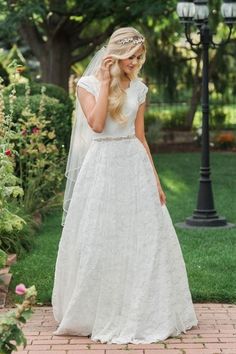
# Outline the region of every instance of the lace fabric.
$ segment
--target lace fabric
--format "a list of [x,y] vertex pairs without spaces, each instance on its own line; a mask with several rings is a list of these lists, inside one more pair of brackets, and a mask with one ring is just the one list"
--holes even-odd
[[[127,93],[127,100],[124,109],[129,118],[129,123],[126,128],[121,128],[108,117],[104,131],[100,134],[93,133],[93,138],[75,183],[73,194],[59,245],[52,298],[53,312],[58,325],[55,335],[67,334],[84,336],[91,335],[92,340],[104,343],[151,343],[175,336],[197,325],[198,321],[194,309],[183,256],[176,232],[166,206],[161,206],[154,172],[146,150],[138,138],[115,139],[119,137],[135,135],[135,118],[139,106],[145,97],[147,90],[142,82],[137,81],[133,83]],[[88,78],[99,91],[98,84]],[[104,139],[96,142],[97,138]]]

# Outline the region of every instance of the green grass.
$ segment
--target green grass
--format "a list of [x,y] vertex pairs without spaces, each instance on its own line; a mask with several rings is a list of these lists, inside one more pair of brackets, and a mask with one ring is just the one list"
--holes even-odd
[[15,264],[11,267],[11,271],[13,274],[13,278],[10,287],[12,291],[10,295],[10,302],[19,298],[13,294],[15,287],[18,283],[23,283],[27,286],[35,285],[38,292],[38,296],[37,298],[39,303],[50,304],[51,294],[53,282],[54,270],[56,259],[57,249],[61,233],[61,228],[60,224],[61,218],[61,210],[54,210],[45,220],[42,228],[36,237],[35,246],[34,250],[27,254]]
[[[177,228],[177,232],[183,252],[189,277],[189,281],[194,301],[236,302],[236,228],[225,230],[219,230],[199,229],[189,230]],[[191,154],[183,153],[177,154],[161,154],[155,157],[156,166],[160,173],[163,186],[167,194],[167,205],[174,222],[184,221],[186,217],[191,215],[196,206],[198,187],[200,157],[198,153]],[[228,153],[211,153],[211,159],[213,190],[216,209],[219,215],[226,217],[229,222],[236,224],[236,154]]]
[[[189,282],[194,302],[219,302],[236,303],[236,228],[225,230],[211,230],[205,229],[191,230],[176,228],[183,253],[189,278]],[[199,172],[200,157],[198,153],[175,153],[154,155],[154,160],[165,191],[167,196],[167,206],[174,223],[182,221],[191,214],[196,206]],[[35,249],[29,254],[12,266],[13,278],[11,285],[12,293],[16,284],[23,282],[28,286],[35,284],[38,291],[38,301],[46,304],[50,303],[57,249],[61,231],[60,223],[61,217],[61,212],[57,210],[47,217],[40,232],[37,236]],[[213,189],[216,209],[219,215],[226,217],[228,221],[236,224],[236,154],[230,153],[212,153],[211,158]],[[12,294],[12,302],[15,298]]]

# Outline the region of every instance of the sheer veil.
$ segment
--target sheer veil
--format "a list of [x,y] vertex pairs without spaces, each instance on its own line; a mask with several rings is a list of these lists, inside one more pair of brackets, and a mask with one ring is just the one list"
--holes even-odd
[[[90,145],[92,137],[92,130],[89,126],[86,118],[82,110],[76,91],[76,103],[74,119],[72,131],[71,135],[70,146],[66,169],[65,175],[66,177],[66,182],[63,205],[62,226],[64,226],[65,220],[69,207],[72,196],[75,183],[79,172],[86,154]],[[104,46],[98,50],[83,73],[82,77],[90,75],[95,75],[101,66],[102,60],[106,54],[106,47]]]

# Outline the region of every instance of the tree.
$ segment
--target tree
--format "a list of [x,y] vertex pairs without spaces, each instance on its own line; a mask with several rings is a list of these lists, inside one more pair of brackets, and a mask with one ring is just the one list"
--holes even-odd
[[[129,25],[142,14],[146,11],[151,11],[154,7],[150,0],[145,0],[141,3],[137,0],[113,0],[109,1],[99,0],[95,1],[89,0],[28,0],[27,2],[23,0],[0,0],[5,12],[5,16],[1,28],[2,36],[7,34],[5,30],[7,22],[8,28],[13,28],[20,33],[40,63],[42,76],[42,81],[59,85],[67,90],[68,88],[68,81],[71,65],[84,59],[90,54],[110,36],[116,26]],[[163,3],[155,7],[156,11],[162,11]]]
[[[209,51],[209,80],[214,91],[223,95],[226,92],[231,92],[232,88],[229,87],[231,83],[235,82],[235,69],[234,71],[235,64],[234,60],[236,52],[235,42],[235,38],[231,39],[231,43],[226,46],[222,46],[215,50],[211,48]],[[201,59],[202,53],[201,48],[196,48],[192,50],[194,54],[192,58],[193,61],[192,66],[192,86],[189,109],[186,118],[185,124],[188,129],[191,129],[193,124],[195,114],[201,98],[202,81],[201,64]],[[220,0],[212,0],[210,5],[211,13],[209,17],[210,27],[213,33],[218,33],[218,36],[213,39],[219,42],[223,39],[227,38],[228,30],[222,22],[223,20],[220,14]]]
[[[18,30],[25,41],[30,47],[33,53],[40,63],[43,82],[54,83],[68,90],[68,79],[71,65],[77,61],[81,60],[90,54],[96,47],[103,42],[112,31],[114,25],[114,21],[108,19],[104,24],[103,19],[111,14],[109,10],[102,12],[103,5],[98,0],[93,7],[87,7],[89,1],[69,1],[49,0],[24,1],[8,0],[8,10],[5,22],[12,23],[17,31]],[[95,15],[100,21],[100,29],[94,20]]]

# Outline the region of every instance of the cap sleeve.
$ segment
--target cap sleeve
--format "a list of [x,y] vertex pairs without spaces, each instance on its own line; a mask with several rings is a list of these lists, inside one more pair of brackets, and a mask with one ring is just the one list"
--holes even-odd
[[138,97],[138,99],[139,105],[140,105],[145,102],[146,96],[148,91],[148,87],[141,81],[139,81]]
[[80,78],[77,83],[77,86],[81,87],[87,90],[87,91],[95,96],[95,92],[94,81],[93,81],[91,76],[84,76]]

